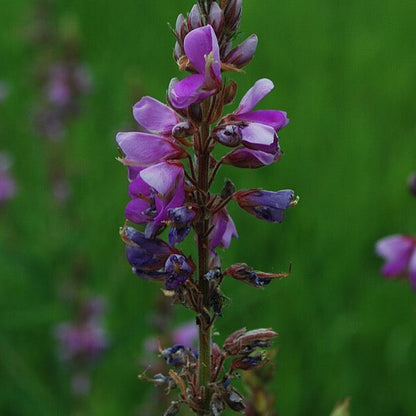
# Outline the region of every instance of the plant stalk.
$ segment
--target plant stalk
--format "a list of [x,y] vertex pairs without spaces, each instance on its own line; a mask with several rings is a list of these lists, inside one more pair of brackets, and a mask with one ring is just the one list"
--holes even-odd
[[[202,105],[203,120],[199,129],[200,148],[197,155],[198,177],[198,187],[201,192],[201,216],[197,226],[198,264],[198,285],[202,298],[202,304],[208,310],[210,309],[209,300],[209,281],[203,277],[208,272],[209,250],[208,231],[210,221],[206,195],[209,188],[209,153],[205,145],[209,137],[210,131],[208,121],[206,120],[210,105],[210,101],[208,98]],[[198,377],[198,387],[204,389],[205,393],[205,399],[203,403],[203,407],[198,414],[201,416],[209,415],[210,396],[208,386],[211,376],[211,328],[204,322],[199,322],[199,355],[198,360],[199,364]],[[206,318],[200,317],[201,320]]]

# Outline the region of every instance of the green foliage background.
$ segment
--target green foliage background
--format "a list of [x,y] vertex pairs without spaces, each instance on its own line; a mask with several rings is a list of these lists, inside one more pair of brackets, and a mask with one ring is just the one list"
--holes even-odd
[[[315,1],[299,0],[245,0],[241,38],[254,32],[260,37],[256,59],[237,77],[240,97],[260,77],[272,78],[277,88],[262,103],[262,108],[286,109],[292,122],[281,134],[282,160],[275,165],[255,172],[224,168],[220,175],[232,178],[238,187],[262,187],[273,190],[293,188],[301,198],[297,208],[289,212],[283,224],[267,225],[231,206],[240,237],[224,255],[224,265],[241,260],[263,271],[285,271],[292,262],[293,275],[260,291],[228,281],[223,288],[233,301],[217,325],[219,342],[230,332],[241,327],[272,327],[279,332],[276,381],[277,407],[280,415],[326,415],[340,398],[352,397],[352,415],[416,415],[416,332],[415,295],[407,284],[384,281],[379,274],[380,260],[374,256],[374,241],[388,234],[416,231],[415,200],[406,192],[406,178],[415,167],[416,99],[415,2],[386,0]],[[174,23],[179,12],[187,12],[193,3],[188,0],[154,2],[141,0],[56,2],[57,25],[69,14],[79,20],[83,58],[94,75],[94,93],[85,100],[85,114],[72,123],[61,155],[70,174],[74,197],[65,210],[54,206],[47,180],[48,143],[34,134],[30,113],[40,93],[35,87],[33,63],[42,52],[30,45],[25,35],[35,1],[0,1],[0,79],[9,82],[11,93],[0,109],[0,149],[6,149],[15,157],[14,172],[20,185],[18,197],[0,210],[0,414],[5,415],[69,415],[68,373],[57,360],[51,328],[58,322],[69,318],[69,310],[56,299],[59,286],[74,271],[74,259],[83,259],[89,292],[104,294],[108,299],[107,327],[111,337],[111,348],[94,372],[93,388],[86,415],[135,415],[148,386],[136,380],[143,340],[152,332],[146,319],[160,293],[158,285],[136,279],[130,272],[118,234],[127,197],[125,170],[116,161],[115,133],[132,123],[131,107],[136,99],[132,85],[138,83],[144,93],[163,100],[170,78],[179,74],[171,55],[174,40],[165,22]],[[177,320],[189,319],[190,315],[182,311]]]

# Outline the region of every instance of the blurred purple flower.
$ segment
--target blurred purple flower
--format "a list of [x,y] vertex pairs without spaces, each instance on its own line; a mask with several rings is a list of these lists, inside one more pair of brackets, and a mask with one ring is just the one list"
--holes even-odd
[[180,109],[185,108],[194,103],[202,101],[217,92],[221,85],[221,66],[218,42],[213,28],[209,25],[192,30],[187,34],[184,40],[184,50],[187,57],[193,68],[197,73],[189,76],[175,83],[171,83],[171,87],[169,91],[169,98],[173,107]]
[[11,161],[9,156],[5,152],[0,152],[0,205],[5,202],[11,199],[16,195],[17,189],[16,182],[11,173],[10,169],[11,165]]
[[379,240],[376,245],[376,253],[386,261],[382,269],[382,274],[388,278],[393,278],[408,273],[409,279],[412,287],[416,292],[416,237],[408,235],[392,235]]
[[174,344],[180,344],[186,347],[190,348],[198,338],[198,327],[193,320],[180,326],[175,329],[171,334],[172,340]]

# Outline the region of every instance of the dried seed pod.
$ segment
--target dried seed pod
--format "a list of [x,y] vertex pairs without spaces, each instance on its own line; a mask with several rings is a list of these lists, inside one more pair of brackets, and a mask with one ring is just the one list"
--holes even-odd
[[271,329],[259,329],[253,330],[246,332],[246,328],[236,331],[227,338],[223,346],[223,348],[227,354],[233,356],[242,354],[246,355],[252,352],[255,348],[260,347],[264,348],[270,346],[270,340],[278,336],[278,334]]

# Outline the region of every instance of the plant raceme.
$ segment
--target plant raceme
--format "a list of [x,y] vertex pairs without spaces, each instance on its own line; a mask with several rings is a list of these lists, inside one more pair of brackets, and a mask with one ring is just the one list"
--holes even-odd
[[[283,221],[286,210],[296,205],[298,200],[292,190],[268,191],[261,189],[236,190],[231,181],[227,179],[220,194],[212,193],[211,187],[221,166],[226,164],[239,168],[259,168],[273,164],[282,157],[278,134],[289,122],[285,112],[276,110],[255,110],[256,105],[275,88],[271,79],[259,79],[244,95],[235,111],[223,115],[224,106],[233,102],[238,87],[233,80],[226,81],[225,72],[238,72],[251,61],[258,45],[257,35],[252,35],[238,45],[232,45],[241,20],[242,0],[198,1],[186,17],[180,14],[173,30],[176,40],[174,56],[180,70],[188,74],[180,80],[172,78],[167,89],[167,105],[151,97],[143,97],[133,108],[133,114],[141,129],[137,132],[120,132],[116,139],[122,154],[119,160],[127,167],[130,199],[126,207],[125,216],[132,223],[143,226],[141,230],[125,224],[120,233],[126,247],[127,258],[135,274],[144,279],[164,282],[164,292],[174,303],[181,304],[195,312],[199,331],[199,345],[196,351],[180,344],[163,349],[162,356],[171,367],[169,374],[158,374],[150,381],[169,390],[177,386],[180,396],[170,407],[164,415],[177,415],[181,405],[186,405],[198,415],[220,415],[226,407],[241,413],[245,408],[244,398],[231,384],[237,372],[258,368],[267,361],[262,349],[269,347],[277,334],[270,329],[238,330],[227,338],[222,348],[212,341],[212,327],[227,300],[220,287],[225,275],[257,288],[264,287],[274,279],[284,277],[290,273],[273,274],[257,271],[242,262],[223,269],[217,248],[228,248],[233,238],[238,238],[236,226],[226,207],[232,200],[250,214],[264,221],[279,223]],[[194,230],[197,252],[196,262],[177,246]],[[222,157],[216,157],[216,147],[228,149]]]

